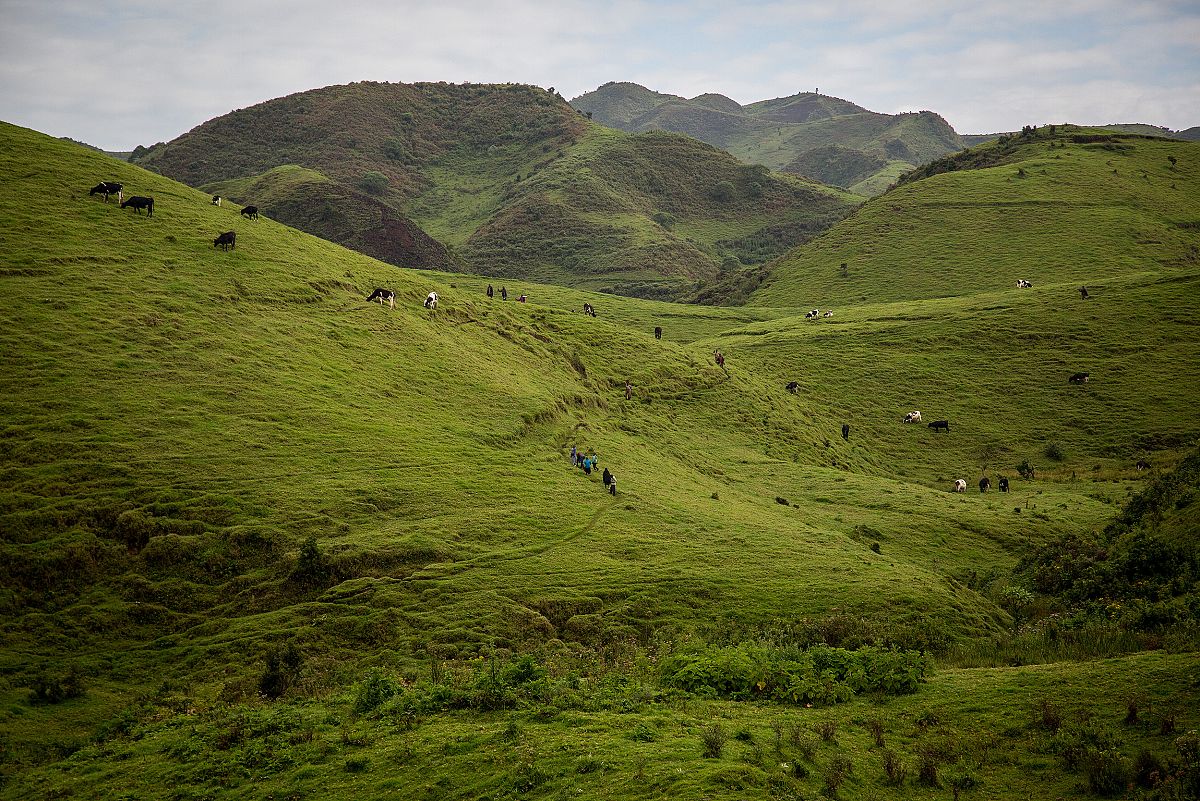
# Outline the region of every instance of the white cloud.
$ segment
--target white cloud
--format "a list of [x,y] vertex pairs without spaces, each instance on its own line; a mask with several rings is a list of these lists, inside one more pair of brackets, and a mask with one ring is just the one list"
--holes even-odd
[[487,4],[463,0],[428,2],[369,0],[254,0],[60,2],[0,1],[0,119],[116,149],[171,138],[213,116],[292,92],[355,80],[521,82],[557,87],[568,98],[611,80],[635,80],[659,91],[689,96],[716,90],[744,103],[814,88],[884,112],[928,107],[965,132],[1010,129],[1034,120],[1143,121],[1179,128],[1200,123],[1200,8],[1187,0],[1016,0],[964,3],[953,0],[881,3],[868,0],[829,2],[700,2],[640,0],[500,0]]

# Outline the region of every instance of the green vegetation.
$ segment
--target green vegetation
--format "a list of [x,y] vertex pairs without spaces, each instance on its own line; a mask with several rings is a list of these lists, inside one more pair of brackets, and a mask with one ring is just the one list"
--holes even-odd
[[[1098,797],[1133,786],[1147,798],[1191,798],[1200,779],[1196,531],[1196,353],[1195,156],[1186,144],[1141,139],[1071,144],[980,169],[943,172],[892,190],[782,262],[750,307],[681,306],[509,279],[398,269],[265,219],[250,222],[197,190],[65,142],[0,124],[0,188],[6,208],[0,299],[0,797],[795,798]],[[1104,236],[1117,254],[1089,301],[1079,299],[1077,266],[1055,255],[1053,236],[1007,230],[1035,287],[1020,291],[945,247],[996,236],[968,202],[1010,188],[1058,194],[1052,231],[1077,243]],[[672,214],[675,233],[736,239],[740,221],[690,218],[687,203],[728,179],[738,205],[762,173],[739,164],[644,214]],[[1123,235],[1158,237],[1161,259],[1127,260],[1120,232],[1090,232],[1096,186],[1115,187]],[[675,136],[621,137],[591,128],[572,158],[593,158],[638,139],[649,185],[657,158],[678,155]],[[85,194],[99,177],[157,199],[152,219]],[[619,479],[615,498],[565,459],[572,445],[596,452]],[[961,257],[968,268],[934,292],[913,265]],[[1012,492],[950,494],[951,480],[1010,476]],[[283,167],[254,180],[321,185],[325,172]],[[1035,163],[1070,156],[1075,183],[1051,184]],[[952,422],[949,434],[898,422],[911,408]],[[377,285],[397,290],[396,310],[362,300]],[[484,297],[488,282],[530,296],[527,304]],[[1148,170],[1110,186],[1109,159]],[[861,227],[881,210],[922,226]],[[962,231],[948,231],[938,202],[962,209]],[[814,292],[836,316],[806,322]],[[215,233],[236,230],[236,250],[213,249]],[[436,312],[420,306],[430,288],[443,297]],[[1065,377],[1082,366],[1090,383],[1070,386]],[[1181,188],[1168,195],[1151,163]]]
[[857,196],[739,162],[727,154],[685,137],[654,134],[631,136],[591,123],[557,96],[531,86],[359,83],[310,91],[218,117],[171,142],[138,153],[134,162],[189,184],[259,206],[270,217],[399,266],[470,271],[498,277],[545,281],[619,294],[675,298],[718,274],[724,261],[760,265],[827,228],[861,199]]
[[871,112],[847,101],[810,92],[741,106],[726,96],[707,94],[689,100],[672,95],[660,94],[633,83],[609,83],[570,102],[593,120],[625,131],[640,132],[658,130],[682,133],[726,150],[742,160],[838,186],[864,196],[880,195],[906,170],[962,148],[964,144],[945,120],[933,113],[889,115]]

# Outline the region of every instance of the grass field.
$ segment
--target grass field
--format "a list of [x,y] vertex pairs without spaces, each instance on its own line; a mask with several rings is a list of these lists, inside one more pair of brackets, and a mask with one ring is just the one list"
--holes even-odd
[[[951,198],[994,192],[991,170],[933,176],[871,202],[801,254],[789,257],[754,306],[730,308],[680,306],[513,280],[504,285],[529,303],[486,299],[482,277],[400,270],[265,219],[249,221],[191,188],[76,146],[3,124],[0,169],[5,206],[0,303],[0,605],[0,798],[64,797],[811,798],[1023,797],[1088,791],[1098,742],[1121,771],[1144,751],[1188,774],[1186,731],[1200,726],[1195,639],[1179,626],[1148,633],[1090,620],[1097,638],[1074,650],[1041,634],[1024,596],[1017,560],[1063,536],[1104,528],[1148,481],[1132,464],[1141,457],[1164,479],[1195,443],[1197,265],[1184,258],[1195,241],[1187,204],[1130,190],[1123,226],[1161,238],[1159,263],[1113,257],[1085,279],[1099,290],[1087,306],[1074,295],[1075,267],[1026,272],[1035,288],[1019,291],[970,260],[947,290],[910,266],[972,239],[966,230],[947,240],[860,229],[881,206],[930,207],[924,184]],[[805,690],[813,705],[770,701],[720,688],[691,692],[667,680],[667,665],[698,648],[724,670],[804,659],[806,645],[868,645],[924,652],[923,683],[912,693],[858,690],[842,704],[829,702],[860,679],[822,674]],[[889,279],[884,255],[852,262],[853,290],[816,278],[841,238],[861,253],[914,253]],[[99,179],[157,199],[152,219],[86,194]],[[619,480],[615,498],[566,460],[572,445],[595,452]],[[981,470],[1014,479],[1010,494],[948,493],[953,478],[977,479]],[[949,435],[898,422],[912,407],[952,423]],[[1186,543],[1193,509],[1180,499],[1161,514]],[[1063,212],[1058,236],[1082,238],[1095,219]],[[375,285],[397,290],[396,310],[362,301]],[[1104,177],[1090,150],[1079,151],[1077,173]],[[806,322],[802,310],[834,303],[835,317]],[[216,233],[233,229],[236,250],[213,249]],[[1045,241],[1011,235],[1027,258]],[[1191,150],[1171,150],[1185,184]],[[420,306],[431,288],[443,297],[436,312]],[[1024,458],[1038,467],[1031,481],[1014,472]],[[1067,385],[1069,373],[1091,370],[1086,386]]]

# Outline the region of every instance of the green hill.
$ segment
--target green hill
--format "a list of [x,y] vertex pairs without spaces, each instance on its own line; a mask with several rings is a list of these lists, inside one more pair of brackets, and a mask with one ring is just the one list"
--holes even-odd
[[875,113],[842,99],[809,93],[762,101],[743,106],[721,95],[704,94],[692,99],[657,93],[633,83],[610,83],[572,100],[572,105],[589,114],[593,120],[627,131],[665,130],[683,133],[729,151],[744,161],[811,178],[865,195],[880,195],[902,172],[964,147],[960,139],[945,121],[933,112],[893,115]]
[[[1187,530],[1196,471],[1182,456],[1194,441],[1194,266],[1136,289],[1135,315],[1118,316],[1101,292],[1085,337],[1117,322],[1105,346],[1128,373],[1118,393],[1098,369],[1091,384],[1037,392],[956,345],[1028,297],[965,289],[960,297],[852,304],[815,325],[790,309],[681,306],[509,280],[529,303],[486,299],[484,277],[401,270],[266,219],[251,221],[168,178],[14,126],[0,125],[0,188],[10,212],[0,224],[0,409],[0,633],[0,797],[511,797],[718,798],[882,795],[943,799],[952,787],[1018,798],[1130,774],[1143,749],[1180,788],[1200,776],[1187,731],[1200,725],[1187,573],[1170,575],[1178,608],[1172,620],[1066,616],[1071,597],[1033,594],[1016,569],[1022,557],[1146,509],[1161,510],[1165,533]],[[1052,362],[1079,323],[1060,303],[1040,302],[1002,319],[1034,326],[1021,359]],[[990,473],[1013,475],[1011,494],[949,494],[951,477],[974,479],[981,455]],[[156,199],[153,218],[85,194],[98,179]],[[572,444],[597,453],[619,479],[616,497],[566,461]],[[914,398],[955,422],[948,436],[897,422]],[[362,300],[375,285],[397,290],[396,310]],[[1039,463],[1036,479],[1010,472],[1023,457]],[[218,251],[212,237],[232,228],[238,247]],[[1061,461],[1046,469],[1045,442],[1061,443]],[[1135,364],[1153,386],[1129,395]],[[1130,461],[1144,455],[1152,460],[1152,483]],[[442,295],[438,310],[421,308],[428,290]],[[1172,381],[1160,368],[1174,354]]]
[[502,278],[536,279],[624,294],[676,296],[738,264],[764,263],[838,220],[860,198],[809,182],[742,165],[725,153],[679,136],[620,134],[589,122],[557,96],[539,88],[517,85],[391,84],[364,82],[315,90],[277,99],[209,121],[172,142],[135,152],[134,162],[193,186],[259,206],[266,215],[396,265],[465,270]]

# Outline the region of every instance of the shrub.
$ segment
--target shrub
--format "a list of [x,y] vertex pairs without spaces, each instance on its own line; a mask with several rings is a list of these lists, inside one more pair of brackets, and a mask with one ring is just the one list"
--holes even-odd
[[381,149],[385,156],[391,160],[403,163],[408,163],[412,161],[413,157],[410,149],[407,143],[403,140],[397,137],[393,137],[388,139],[382,144]]
[[1055,704],[1046,699],[1042,699],[1039,703],[1035,716],[1035,724],[1039,727],[1055,735],[1060,730],[1063,720],[1061,712]]
[[136,553],[141,550],[148,544],[150,539],[157,531],[157,525],[153,517],[140,510],[127,510],[118,516],[116,522],[116,533],[122,539],[129,550]]
[[668,212],[658,211],[652,217],[653,221],[665,230],[671,231],[678,220],[674,215]]
[[872,735],[876,747],[882,748],[885,746],[883,726],[882,722],[876,719],[868,720],[866,725]]
[[831,798],[836,798],[838,791],[852,771],[853,763],[847,758],[841,755],[837,755],[831,761],[823,773],[824,789],[825,794]]
[[81,672],[73,665],[64,674],[52,674],[42,670],[34,676],[30,684],[31,688],[29,699],[32,704],[56,704],[66,700],[84,696],[85,690]]
[[1035,469],[1026,458],[1016,468],[1017,471],[1024,479],[1031,480],[1035,477]]
[[1155,754],[1144,748],[1139,751],[1132,765],[1133,776],[1138,785],[1145,788],[1151,788],[1157,785],[1166,774],[1164,765]]
[[821,738],[823,742],[830,743],[836,743],[837,724],[836,721],[827,720],[814,724],[814,730]]
[[400,691],[396,681],[378,669],[371,671],[364,680],[357,685],[353,707],[354,711],[361,714],[372,711],[377,708],[385,701],[393,697]]
[[1044,455],[1048,458],[1054,461],[1061,462],[1066,458],[1065,450],[1058,444],[1053,442],[1048,444],[1044,450]]
[[715,200],[721,203],[730,203],[735,197],[735,187],[730,181],[721,181],[713,189],[712,196]]
[[302,661],[302,657],[291,642],[284,647],[270,650],[265,658],[265,669],[259,681],[259,693],[267,699],[274,700],[282,696],[292,684],[298,675]]
[[720,759],[723,753],[723,749],[728,737],[718,720],[701,729],[701,736],[703,747],[703,754],[704,758]]
[[891,786],[898,787],[902,786],[907,776],[907,768],[896,753],[890,750],[884,751],[884,769],[886,776],[886,783]]
[[291,574],[291,579],[299,583],[315,586],[324,584],[327,580],[330,572],[323,555],[318,548],[315,537],[310,536],[302,545],[296,564]]
[[359,186],[365,191],[374,195],[380,195],[387,191],[390,182],[386,175],[378,171],[369,171],[363,175],[359,182]]
[[1132,781],[1133,771],[1131,762],[1117,749],[1090,750],[1083,761],[1089,789],[1093,792],[1103,796],[1110,797],[1124,793]]

